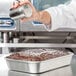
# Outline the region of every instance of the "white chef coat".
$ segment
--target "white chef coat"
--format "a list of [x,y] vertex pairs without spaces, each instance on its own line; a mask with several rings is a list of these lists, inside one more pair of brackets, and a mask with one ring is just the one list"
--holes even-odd
[[61,4],[57,6],[53,7],[51,7],[45,10],[46,11],[49,13],[52,19],[52,20],[51,27],[50,24],[48,28],[46,24],[46,26],[48,31],[53,31],[60,28],[76,28],[76,0],[72,0],[67,4],[68,3],[64,4]]

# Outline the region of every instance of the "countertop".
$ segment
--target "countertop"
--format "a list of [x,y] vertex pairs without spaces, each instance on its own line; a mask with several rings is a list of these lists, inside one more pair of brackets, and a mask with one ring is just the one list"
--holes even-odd
[[5,58],[3,58],[7,55],[0,55],[0,76],[76,76],[76,56],[74,54],[71,61],[71,65],[69,66],[64,67],[57,69],[49,71],[45,73],[39,74],[31,74],[18,72],[14,71],[10,71],[7,66]]

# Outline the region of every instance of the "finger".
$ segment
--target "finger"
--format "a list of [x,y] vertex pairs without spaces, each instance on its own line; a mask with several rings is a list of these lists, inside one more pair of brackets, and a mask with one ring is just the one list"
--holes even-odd
[[21,20],[20,18],[21,22],[25,22],[29,19],[27,18],[21,18]]
[[31,18],[21,18],[20,21],[22,22],[26,22],[31,20]]
[[18,1],[14,1],[16,2],[13,2],[12,8],[17,8],[19,6],[19,2]]
[[19,20],[22,22],[26,22],[26,20],[27,19],[23,18]]

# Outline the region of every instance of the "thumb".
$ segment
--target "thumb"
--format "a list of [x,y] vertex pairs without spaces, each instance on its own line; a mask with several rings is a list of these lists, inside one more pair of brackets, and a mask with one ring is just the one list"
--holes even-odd
[[20,0],[20,5],[26,4],[29,3],[29,0]]

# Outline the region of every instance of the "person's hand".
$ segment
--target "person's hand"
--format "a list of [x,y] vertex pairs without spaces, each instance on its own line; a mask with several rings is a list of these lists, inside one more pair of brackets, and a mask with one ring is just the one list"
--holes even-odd
[[23,22],[32,21],[37,21],[42,23],[46,25],[52,24],[51,23],[51,18],[50,14],[46,11],[37,11],[30,1],[28,0],[19,0],[21,1],[17,0],[15,1],[17,2],[14,2],[12,7],[13,9],[18,8],[18,7],[23,5],[26,4],[27,4],[31,7],[32,11],[32,16],[27,18],[25,18],[19,19]]
[[13,4],[12,8],[14,9],[18,8],[18,7],[23,5],[26,4],[27,4],[31,7],[32,11],[32,16],[28,18],[23,18],[19,19],[23,22],[32,21],[38,20],[39,16],[39,14],[35,8],[29,0],[21,0],[19,1],[15,1]]

